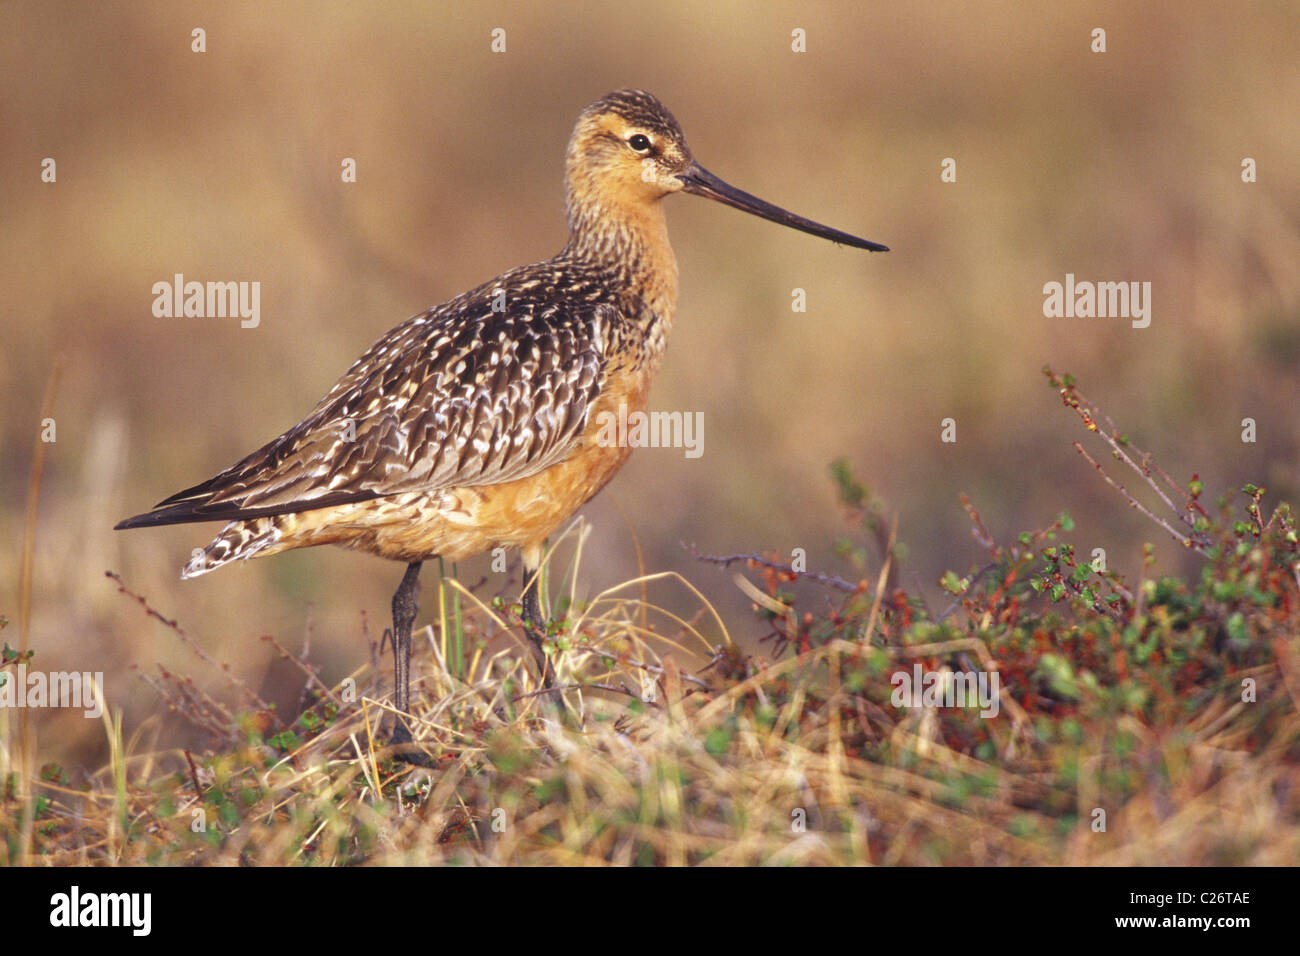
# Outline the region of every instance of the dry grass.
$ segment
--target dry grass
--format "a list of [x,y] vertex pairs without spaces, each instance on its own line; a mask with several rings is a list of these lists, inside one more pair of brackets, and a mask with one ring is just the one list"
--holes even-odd
[[[818,580],[819,613],[797,611],[796,571],[757,555],[737,579],[774,640],[775,661],[746,656],[726,637],[710,645],[698,623],[716,614],[693,585],[679,575],[644,575],[587,602],[576,601],[583,529],[550,553],[572,556],[552,588],[550,644],[568,707],[563,715],[537,686],[522,649],[500,641],[518,630],[518,609],[444,578],[418,660],[416,737],[432,769],[397,762],[382,749],[385,687],[371,666],[329,687],[303,657],[294,655],[306,681],[301,709],[289,723],[228,671],[221,693],[165,671],[146,677],[162,698],[213,741],[204,754],[153,750],[142,727],[126,740],[120,714],[103,718],[111,761],[82,780],[51,764],[27,780],[3,750],[0,849],[8,862],[44,865],[330,865],[435,863],[560,865],[1133,864],[1295,865],[1300,859],[1300,573],[1294,521],[1285,505],[1265,522],[1254,487],[1240,523],[1199,507],[1200,490],[1168,482],[1190,502],[1188,526],[1209,555],[1200,582],[1148,577],[1135,587],[1073,562],[1068,516],[1007,546],[996,545],[971,506],[973,527],[993,560],[964,579],[945,579],[958,600],[937,617],[889,582],[896,554],[891,532],[874,583]],[[918,663],[933,671],[1001,675],[1000,716],[982,720],[976,708],[899,708],[890,702],[890,675]],[[1067,402],[1110,442],[1132,447],[1067,380],[1052,378]],[[864,489],[840,469],[841,499],[863,530],[880,529]],[[701,602],[697,616],[684,621],[649,601],[673,583]],[[120,589],[200,656],[208,679],[214,664],[185,631],[123,585]],[[1136,469],[1164,477],[1147,455]]]
[[[1216,701],[1200,707],[1184,728],[1151,728],[1132,718],[1117,727],[1138,742],[1120,762],[1143,782],[1110,813],[1107,833],[1092,833],[1086,811],[1100,799],[1111,740],[1091,739],[1069,748],[1037,741],[1032,726],[1013,724],[996,755],[984,760],[948,747],[936,712],[892,712],[845,688],[844,677],[861,674],[861,646],[835,641],[752,675],[712,673],[707,692],[683,683],[669,657],[662,659],[657,701],[646,706],[583,694],[584,731],[567,729],[527,694],[532,682],[511,659],[489,657],[474,681],[459,681],[437,662],[425,675],[420,742],[436,761],[434,773],[394,763],[375,748],[382,703],[372,697],[338,713],[318,704],[321,723],[299,719],[296,734],[262,742],[244,714],[228,730],[246,743],[199,756],[150,752],[106,720],[114,760],[78,787],[52,767],[33,786],[41,793],[33,865],[458,863],[505,864],[1237,864],[1294,865],[1300,858],[1295,747],[1300,734],[1294,695],[1284,693],[1255,709]],[[12,863],[16,805],[9,799],[1,817]],[[597,643],[634,645],[624,630],[611,625]],[[1275,663],[1255,671],[1262,685],[1281,675]]]

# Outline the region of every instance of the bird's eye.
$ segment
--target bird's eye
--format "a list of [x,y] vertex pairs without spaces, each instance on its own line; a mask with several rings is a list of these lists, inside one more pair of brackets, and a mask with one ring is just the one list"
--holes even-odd
[[645,152],[650,150],[652,146],[651,140],[646,135],[638,133],[630,137],[627,142],[632,149],[638,152]]

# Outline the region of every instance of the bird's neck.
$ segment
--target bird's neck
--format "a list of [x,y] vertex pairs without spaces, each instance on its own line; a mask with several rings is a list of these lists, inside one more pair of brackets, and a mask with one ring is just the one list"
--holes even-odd
[[620,311],[637,326],[657,359],[663,348],[674,317],[677,297],[677,263],[669,241],[662,201],[618,205],[596,202],[569,206],[570,239],[562,255],[605,276],[620,302]]

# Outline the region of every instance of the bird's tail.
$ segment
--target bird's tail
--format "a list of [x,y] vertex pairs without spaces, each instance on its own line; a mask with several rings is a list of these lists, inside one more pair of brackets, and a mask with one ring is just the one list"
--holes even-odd
[[187,579],[199,576],[233,561],[251,558],[280,541],[282,533],[275,516],[230,522],[214,540],[204,548],[195,550],[190,560],[182,570],[181,579]]

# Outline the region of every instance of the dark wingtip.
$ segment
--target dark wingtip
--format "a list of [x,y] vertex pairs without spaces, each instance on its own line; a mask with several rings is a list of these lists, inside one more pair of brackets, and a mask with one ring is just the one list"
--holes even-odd
[[162,516],[155,512],[148,512],[123,519],[113,526],[113,530],[124,530],[167,523],[165,519],[161,520]]
[[123,519],[114,526],[113,530],[121,530],[214,520],[219,519],[196,513],[193,502],[167,507],[159,507],[154,510]]
[[174,496],[160,503],[154,510],[124,519],[114,526],[114,530],[205,522],[250,520],[366,501],[381,497],[381,492],[370,489],[362,491],[337,492],[306,500],[299,499],[261,507],[244,507],[229,501],[214,504],[203,498],[171,502],[179,496]]

